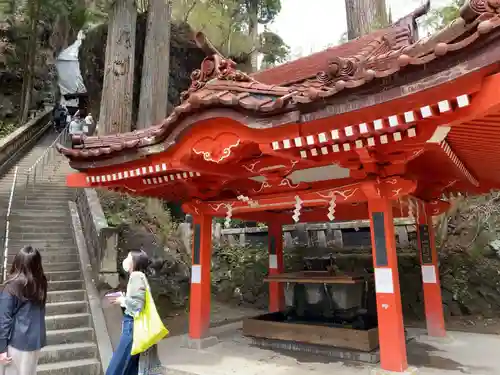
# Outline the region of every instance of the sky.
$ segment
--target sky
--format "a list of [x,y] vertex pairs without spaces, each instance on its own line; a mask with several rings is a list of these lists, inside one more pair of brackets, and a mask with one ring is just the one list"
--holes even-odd
[[[330,44],[336,44],[340,39],[343,33],[347,31],[344,0],[281,0],[282,10],[276,19],[270,27],[271,30],[279,34],[291,48],[292,55],[306,55],[324,49]],[[394,21],[416,9],[425,0],[386,0],[388,5],[391,9]],[[431,7],[437,7],[448,4],[451,0],[432,0]]]

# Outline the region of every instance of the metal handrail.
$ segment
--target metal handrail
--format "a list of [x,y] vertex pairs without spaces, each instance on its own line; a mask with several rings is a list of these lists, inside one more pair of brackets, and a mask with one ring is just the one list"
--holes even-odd
[[69,126],[66,126],[51,144],[47,147],[39,158],[35,162],[35,163],[28,168],[23,172],[26,176],[25,191],[25,204],[27,203],[28,193],[31,178],[32,182],[32,190],[34,192],[37,181],[37,175],[41,179],[43,178],[44,170],[46,166],[50,164],[51,160],[52,162],[58,154],[55,146],[57,143],[66,144],[69,140]]
[[[68,131],[69,127],[66,127],[44,151],[40,157],[35,162],[32,166],[23,171],[26,176],[25,197],[25,205],[27,201],[28,188],[31,174],[33,173],[33,191],[35,189],[37,170],[43,178],[43,171],[48,161],[52,160],[56,151],[55,146],[58,142],[65,144],[69,139],[69,133]],[[7,269],[9,245],[10,225],[10,220],[12,209],[12,205],[19,174],[19,168],[17,165],[14,170],[14,175],[9,197],[8,207],[6,215],[5,226],[4,248],[0,255],[0,276],[2,281],[5,281],[7,276]]]
[[7,211],[5,225],[4,250],[2,254],[3,258],[1,263],[2,265],[2,281],[5,282],[7,275],[8,251],[9,240],[10,228],[10,218],[11,214],[12,204],[18,173],[18,167],[16,166],[14,171],[14,175],[10,193]]

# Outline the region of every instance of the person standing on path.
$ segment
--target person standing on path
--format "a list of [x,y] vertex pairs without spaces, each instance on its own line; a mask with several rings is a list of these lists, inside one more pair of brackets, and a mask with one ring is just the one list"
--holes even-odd
[[159,375],[164,374],[164,369],[159,359],[156,344],[144,352],[136,355],[131,355],[131,352],[133,343],[134,319],[143,309],[145,305],[146,290],[148,286],[146,274],[151,262],[147,254],[143,250],[131,251],[123,262],[122,267],[129,275],[126,294],[114,293],[107,295],[111,303],[121,306],[124,310],[122,328],[122,332],[119,343],[113,355],[105,375]]
[[41,254],[38,250],[26,245],[15,257],[9,275],[0,292],[0,375],[36,375],[37,364],[41,348],[46,345],[45,308],[47,296],[47,280],[43,270]]

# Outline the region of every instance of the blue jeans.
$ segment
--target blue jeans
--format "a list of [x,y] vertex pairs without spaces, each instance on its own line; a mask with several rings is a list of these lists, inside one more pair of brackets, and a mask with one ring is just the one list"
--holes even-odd
[[133,337],[133,330],[134,322],[133,318],[127,315],[124,315],[122,326],[122,332],[119,343],[113,355],[105,375],[138,375],[139,354],[132,356],[131,353]]

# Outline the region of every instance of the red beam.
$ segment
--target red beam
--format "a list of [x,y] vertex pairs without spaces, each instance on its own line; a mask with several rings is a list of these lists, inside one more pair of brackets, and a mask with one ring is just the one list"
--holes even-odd
[[346,204],[363,202],[368,199],[367,193],[371,196],[385,196],[390,199],[395,200],[412,193],[416,187],[416,183],[399,177],[394,177],[383,180],[360,182],[338,187],[325,187],[321,189],[315,189],[299,191],[289,191],[285,193],[248,197],[243,197],[239,200],[212,201],[204,202],[200,201],[191,203],[202,213],[216,215],[227,214],[228,212],[237,213],[292,209],[298,204],[302,207],[315,207],[328,206],[335,197],[335,204]]

